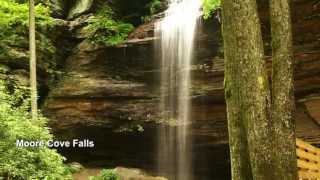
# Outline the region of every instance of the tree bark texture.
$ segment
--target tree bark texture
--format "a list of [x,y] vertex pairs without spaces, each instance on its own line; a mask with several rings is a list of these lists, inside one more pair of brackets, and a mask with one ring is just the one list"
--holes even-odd
[[293,79],[293,72],[294,68],[292,44],[292,35],[289,0],[270,0],[270,14],[272,45],[272,117],[274,126],[275,146],[275,153],[276,175],[278,180],[297,180],[296,144],[295,137],[294,112],[295,108]]
[[35,29],[35,15],[34,0],[29,0],[29,41],[30,61],[30,81],[31,101],[31,111],[32,119],[35,120],[37,119],[37,88],[36,69],[36,48]]
[[257,5],[255,0],[222,0],[222,10],[223,32],[225,55],[225,96],[227,107],[230,153],[231,157],[232,175],[232,180],[269,180],[274,179],[273,167],[272,150],[272,124],[270,121],[270,94],[268,81],[265,64],[263,46],[259,20],[257,12]]

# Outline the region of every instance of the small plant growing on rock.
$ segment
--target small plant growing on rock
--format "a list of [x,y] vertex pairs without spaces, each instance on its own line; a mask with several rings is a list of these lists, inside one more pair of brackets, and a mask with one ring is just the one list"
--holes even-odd
[[100,10],[95,17],[92,18],[89,22],[88,28],[89,32],[89,37],[91,41],[98,44],[109,45],[114,46],[121,43],[127,39],[129,33],[134,29],[133,25],[119,21],[115,20],[114,18],[114,14],[111,8],[107,6],[106,6]]
[[103,169],[100,173],[100,175],[98,176],[92,176],[88,179],[93,180],[120,180],[119,176],[116,174],[114,169]]

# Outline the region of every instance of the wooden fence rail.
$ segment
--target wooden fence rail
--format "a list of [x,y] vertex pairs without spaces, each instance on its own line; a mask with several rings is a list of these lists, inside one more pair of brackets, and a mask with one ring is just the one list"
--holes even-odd
[[320,149],[315,147],[310,144],[303,141],[299,139],[296,140],[297,156],[297,162],[298,170],[299,180],[320,180]]

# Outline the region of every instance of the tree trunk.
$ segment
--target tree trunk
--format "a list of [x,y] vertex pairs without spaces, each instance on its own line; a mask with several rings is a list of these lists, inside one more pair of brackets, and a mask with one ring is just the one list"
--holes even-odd
[[34,4],[34,0],[29,0],[29,41],[30,61],[30,80],[31,100],[31,109],[32,119],[35,120],[37,119],[37,89],[36,70],[36,49],[35,30],[35,15]]
[[276,175],[279,180],[297,180],[296,150],[294,117],[295,103],[294,99],[293,74],[294,64],[293,60],[292,43],[291,21],[290,16],[290,9],[288,0],[270,0],[271,27],[273,60],[272,58],[272,116],[275,132],[275,160],[277,167]]
[[224,40],[225,58],[225,97],[227,105],[227,109],[229,136],[229,140],[232,170],[232,180],[266,180],[277,179],[273,177],[272,140],[272,125],[270,121],[270,94],[264,59],[262,39],[259,20],[257,12],[257,5],[255,0],[222,0],[222,7],[223,33]]

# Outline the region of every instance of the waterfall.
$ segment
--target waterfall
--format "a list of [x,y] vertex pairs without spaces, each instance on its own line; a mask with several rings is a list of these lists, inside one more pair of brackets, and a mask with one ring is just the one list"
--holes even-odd
[[161,60],[161,93],[160,110],[162,114],[162,120],[158,132],[158,170],[160,174],[167,176],[171,180],[189,180],[193,179],[192,166],[192,157],[191,150],[192,140],[189,135],[190,123],[189,111],[190,105],[190,76],[191,62],[193,57],[194,41],[195,32],[197,27],[197,22],[200,16],[200,12],[202,0],[170,0],[168,9],[165,13],[165,18],[156,24],[156,33],[160,38],[157,47],[159,56]]

